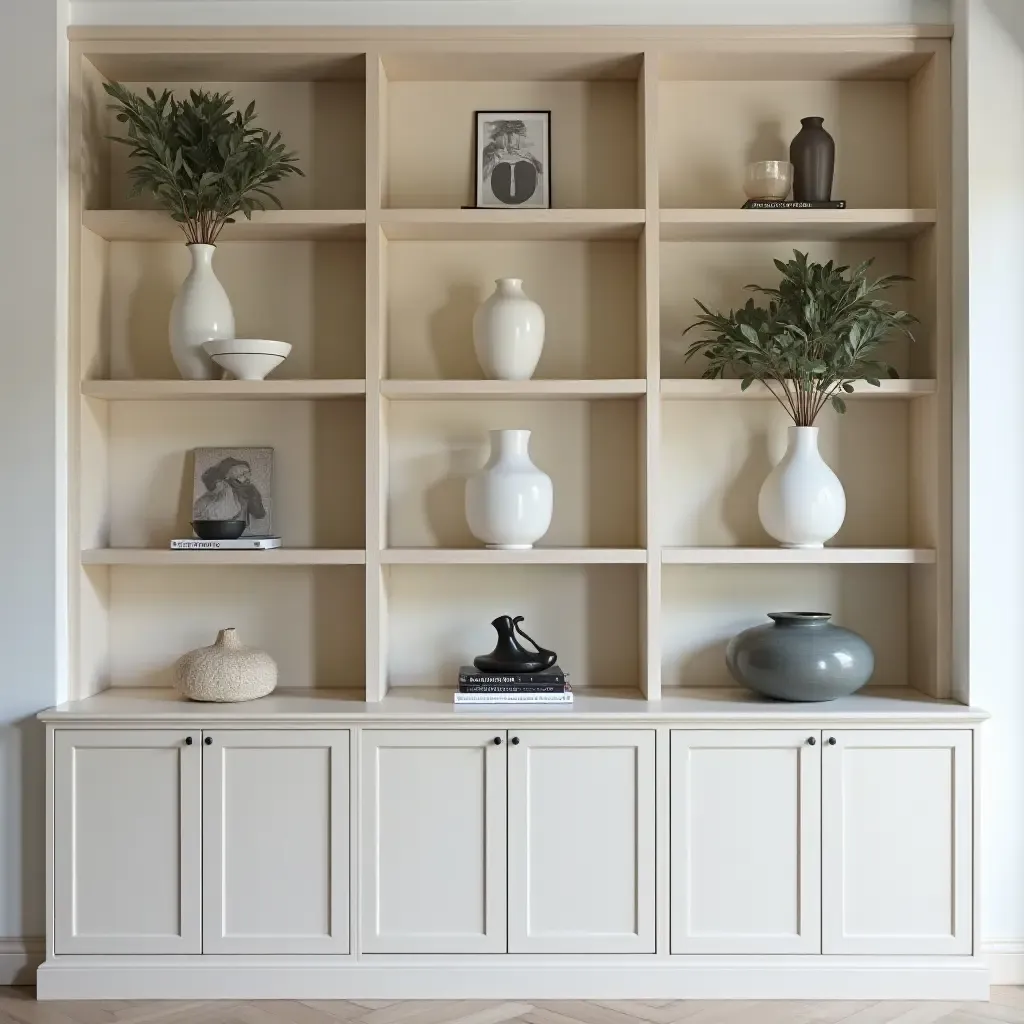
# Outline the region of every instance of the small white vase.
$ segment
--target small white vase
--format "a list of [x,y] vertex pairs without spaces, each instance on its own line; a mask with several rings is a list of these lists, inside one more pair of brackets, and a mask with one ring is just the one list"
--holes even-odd
[[530,459],[528,447],[531,432],[527,430],[494,430],[490,432],[492,454],[483,469],[466,482],[466,515],[470,531],[489,548],[505,550],[523,550],[532,548],[534,543],[542,538],[550,526],[553,510],[553,490],[551,478],[535,466]]
[[192,700],[212,702],[238,702],[257,699],[271,693],[277,685],[278,670],[274,659],[265,652],[242,645],[234,628],[221,629],[213,645],[194,650],[181,657],[175,665],[175,687],[184,696]]
[[473,322],[473,337],[477,358],[486,379],[526,380],[531,378],[539,361],[543,347],[545,330],[545,316],[540,306],[524,294],[521,279],[503,278],[495,280],[496,290],[476,311]]
[[818,448],[818,428],[790,426],[788,432],[788,448],[783,458],[768,476],[761,488],[758,501],[759,518],[766,531],[784,547],[797,548],[820,548],[838,532],[844,521],[846,509],[845,493],[837,476],[821,457]]
[[188,248],[192,262],[191,268],[172,304],[169,327],[171,352],[178,371],[185,380],[210,380],[221,374],[202,346],[206,341],[235,338],[235,328],[232,306],[226,292],[214,273],[212,261],[216,246],[205,244],[189,244]]

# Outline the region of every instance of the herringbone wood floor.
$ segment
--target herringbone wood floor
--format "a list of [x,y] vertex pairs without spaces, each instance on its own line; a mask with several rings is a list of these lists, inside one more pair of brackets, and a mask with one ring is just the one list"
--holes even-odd
[[1024,1024],[1024,988],[996,987],[989,1003],[885,1002],[618,1001],[614,1002],[387,1001],[219,1002],[35,1002],[33,989],[0,988],[0,1024],[340,1024],[540,1024],[749,1024],[983,1024]]

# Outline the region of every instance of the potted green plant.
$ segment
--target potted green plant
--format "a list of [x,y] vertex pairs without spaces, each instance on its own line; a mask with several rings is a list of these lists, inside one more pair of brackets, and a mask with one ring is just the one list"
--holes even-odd
[[841,414],[846,411],[844,396],[853,392],[857,380],[879,387],[881,378],[899,376],[891,366],[877,357],[879,349],[898,333],[913,339],[911,325],[918,321],[909,313],[895,308],[881,294],[907,277],[892,274],[870,279],[871,259],[853,268],[813,262],[797,250],[790,262],[774,261],[783,278],[777,287],[746,286],[769,299],[766,305],[757,305],[751,297],[744,306],[726,313],[714,312],[698,300],[702,314],[685,332],[702,327],[707,335],[689,344],[686,359],[702,354],[708,361],[702,377],[718,379],[732,373],[741,378],[741,391],[757,381],[764,385],[792,419],[787,454],[766,480],[759,494],[759,517],[767,532],[786,547],[820,547],[840,529],[845,515],[845,495],[840,482],[818,453],[817,417],[828,404]]
[[125,126],[126,136],[110,136],[112,141],[130,147],[132,185],[130,196],[150,192],[181,228],[191,256],[192,266],[173,304],[170,319],[171,352],[178,370],[185,379],[209,379],[215,374],[213,365],[202,346],[205,341],[234,338],[234,317],[229,299],[212,270],[214,246],[225,225],[233,223],[239,212],[249,220],[253,211],[280,204],[272,186],[290,175],[301,174],[296,154],[287,150],[280,136],[255,126],[255,103],[250,103],[244,111],[235,110],[232,95],[191,89],[187,98],[179,100],[167,89],[158,96],[149,88],[143,98],[120,84],[107,82],[103,87],[115,102],[110,105],[118,121]]

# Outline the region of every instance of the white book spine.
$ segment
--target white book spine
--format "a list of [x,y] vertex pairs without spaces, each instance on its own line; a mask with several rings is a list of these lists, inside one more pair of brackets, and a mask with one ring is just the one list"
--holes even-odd
[[571,704],[573,700],[573,693],[467,693],[455,692],[454,697],[454,704],[488,704],[493,705],[508,704]]
[[183,539],[173,539],[170,543],[171,550],[268,550],[280,548],[281,544],[280,538],[257,538],[222,541]]

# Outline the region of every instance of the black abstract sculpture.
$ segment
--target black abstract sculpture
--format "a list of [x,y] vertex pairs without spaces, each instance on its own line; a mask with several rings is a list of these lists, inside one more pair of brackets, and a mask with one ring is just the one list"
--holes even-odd
[[[498,635],[497,645],[491,653],[474,658],[474,666],[482,672],[491,674],[539,672],[552,667],[557,662],[557,653],[542,648],[520,628],[519,624],[524,620],[524,616],[511,617],[503,614],[491,622]],[[536,647],[535,652],[522,647],[515,634],[517,633]]]

